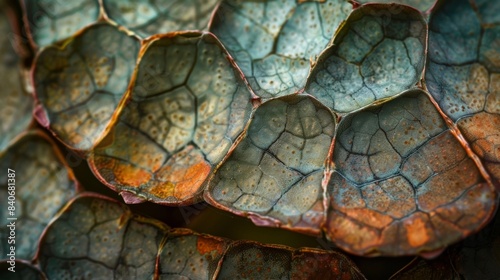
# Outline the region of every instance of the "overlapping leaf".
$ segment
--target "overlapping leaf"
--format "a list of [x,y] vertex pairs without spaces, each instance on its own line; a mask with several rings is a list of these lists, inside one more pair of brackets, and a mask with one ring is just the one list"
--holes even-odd
[[[33,131],[26,134],[7,149],[4,153],[0,153],[0,167],[3,172],[0,175],[0,200],[4,206],[0,208],[0,217],[2,217],[0,232],[1,239],[6,242],[0,243],[0,259],[5,259],[11,244],[15,247],[16,258],[25,259],[31,259],[36,251],[39,237],[46,226],[55,214],[76,192],[72,174],[66,167],[60,154],[56,149],[56,145],[40,132]],[[15,244],[7,243],[8,238],[11,234],[11,228],[6,226],[12,221],[15,225],[14,234]],[[8,177],[8,173],[13,173],[16,177]],[[8,172],[7,169],[14,170],[13,172]]]
[[335,242],[348,251],[366,254],[383,254],[387,255],[414,254],[433,251],[444,247],[475,231],[487,222],[495,208],[496,193],[484,180],[477,166],[454,136],[424,92],[416,91],[376,107],[361,111],[346,118],[341,123],[336,139],[333,157],[336,169],[329,183],[330,203],[327,226],[327,233]]
[[142,37],[146,37],[157,34],[183,30],[202,30],[206,29],[211,15],[219,0],[187,0],[166,1],[156,0],[152,1],[146,0],[133,1],[113,0],[104,0],[103,5],[110,18],[114,20],[119,24],[127,27]]
[[220,167],[210,185],[208,200],[222,208],[239,214],[250,215],[256,224],[281,226],[300,229],[317,233],[325,218],[322,196],[323,192],[322,184],[327,156],[334,134],[335,120],[329,110],[308,96],[291,96],[266,102],[256,110],[246,136],[224,164]]
[[222,2],[215,14],[210,29],[223,43],[244,73],[253,89],[260,97],[267,98],[291,94],[303,88],[310,68],[310,60],[315,60],[317,55],[327,46],[339,24],[347,15],[351,8],[349,2],[337,0],[328,0],[323,2],[286,0],[287,1],[247,1],[233,0]]
[[317,98],[325,105],[340,113],[347,113],[363,107],[381,99],[396,95],[405,90],[411,88],[420,80],[425,60],[426,25],[418,11],[399,5],[364,5],[353,12],[337,34],[333,43],[320,57],[307,82],[306,91]]
[[[211,174],[213,167],[220,162],[244,127],[251,111],[251,95],[240,77],[239,73],[235,71],[220,44],[210,33],[182,33],[153,38],[148,44],[140,63],[135,84],[131,93],[130,100],[112,130],[94,151],[90,161],[95,172],[108,184],[119,191],[127,191],[146,199],[165,204],[187,204],[199,200],[206,178]],[[127,135],[126,139],[120,135]]]
[[28,0],[23,0],[23,4],[25,13],[25,24],[29,29],[32,42],[39,47],[43,47],[67,38],[80,29],[90,24],[98,18],[99,14],[99,7],[98,0],[61,1],[50,1]]
[[52,46],[45,49],[40,53],[34,63],[33,76],[37,98],[41,104],[37,109],[35,115],[41,124],[49,128],[67,145],[76,149],[86,151],[92,148],[98,139],[102,137],[121,99],[127,88],[134,69],[139,49],[139,41],[107,23],[98,23],[89,27],[66,42],[62,47]]
[[458,126],[476,154],[482,159],[486,168],[497,184],[500,184],[500,41],[500,14],[491,12],[499,9],[498,1],[473,1],[473,6],[468,0],[443,2],[432,15],[430,21],[428,67],[426,74],[427,87],[442,109]]
[[[267,246],[249,242],[236,242],[232,243],[228,240],[195,233],[186,229],[168,230],[167,226],[153,220],[135,216],[124,206],[107,199],[86,195],[78,198],[70,203],[62,214],[50,225],[41,241],[38,260],[42,269],[49,279],[59,279],[69,277],[80,277],[84,279],[149,278],[170,279],[174,278],[203,279],[232,279],[279,275],[281,279],[317,279],[320,275],[338,279],[365,279],[355,265],[341,253],[304,249],[293,250],[283,246]],[[268,270],[279,270],[278,275]]]
[[31,114],[33,106],[33,102],[30,96],[24,91],[21,80],[19,67],[20,63],[19,58],[13,48],[12,41],[10,41],[12,33],[8,23],[7,18],[3,13],[3,8],[0,11],[0,32],[5,35],[0,38],[0,77],[2,77],[3,86],[0,90],[0,98],[2,101],[0,104],[0,152],[5,149],[16,136],[26,129],[32,119]]

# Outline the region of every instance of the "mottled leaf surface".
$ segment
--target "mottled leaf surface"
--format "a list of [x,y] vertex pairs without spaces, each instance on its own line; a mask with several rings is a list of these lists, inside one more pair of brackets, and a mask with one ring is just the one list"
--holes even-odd
[[335,120],[330,111],[309,96],[290,96],[269,101],[258,108],[253,117],[246,136],[223,165],[219,169],[210,184],[209,193],[209,201],[225,209],[239,214],[250,215],[255,223],[301,229],[317,233],[324,220],[323,194],[322,181],[324,176],[325,164],[335,129]]
[[363,4],[372,3],[396,3],[410,6],[415,8],[423,12],[424,12],[432,8],[436,1],[437,0],[355,0],[358,2]]
[[202,30],[206,29],[211,15],[219,0],[178,0],[172,1],[152,0],[138,0],[133,1],[113,0],[103,0],[104,7],[109,17],[121,25],[125,26],[139,35],[144,38],[155,34],[184,30]]
[[425,60],[426,25],[420,13],[407,7],[399,5],[391,5],[375,4],[363,6],[352,13],[337,34],[333,43],[320,57],[309,78],[306,87],[306,91],[317,98],[325,105],[340,113],[347,113],[361,108],[383,98],[391,97],[414,86],[420,80]]
[[0,77],[2,77],[2,82],[3,86],[0,90],[0,117],[0,152],[6,148],[8,144],[30,124],[32,118],[31,115],[33,106],[33,102],[30,96],[24,91],[21,80],[20,71],[20,62],[18,57],[13,48],[11,38],[12,32],[3,9],[0,9],[0,32],[5,35],[0,37]]
[[61,279],[77,277],[84,279],[121,279],[125,278],[138,279],[152,279],[155,272],[155,264],[158,251],[167,229],[166,225],[134,216],[126,207],[116,202],[106,199],[84,196],[73,201],[57,219],[48,228],[41,241],[38,258],[41,268],[49,279]]
[[[4,242],[0,242],[0,259],[5,259],[9,246],[7,239],[10,234],[10,229],[6,226],[11,222],[15,222],[15,236],[16,258],[32,259],[38,245],[38,239],[44,229],[55,214],[76,192],[73,180],[73,176],[63,163],[61,156],[54,143],[40,132],[33,131],[26,134],[7,149],[4,153],[0,153],[0,167],[3,172],[0,175],[0,200],[2,204],[0,211],[1,222],[0,235]],[[15,184],[15,200],[8,199],[8,182]],[[16,171],[14,181],[8,181],[8,168]],[[15,201],[14,215],[9,215],[8,206],[13,206],[7,201]],[[8,218],[17,218],[17,220],[8,220]]]
[[222,260],[220,269],[217,275],[218,279],[257,279],[262,278],[264,274],[266,279],[365,279],[352,262],[339,253],[305,249],[298,249],[294,250],[285,246],[269,245],[265,246],[251,242],[235,242],[230,246]]
[[335,144],[333,159],[336,169],[329,183],[330,203],[327,226],[328,236],[344,249],[360,254],[387,255],[416,254],[440,249],[475,231],[487,222],[495,208],[495,192],[484,180],[478,168],[445,124],[443,120],[425,93],[420,91],[415,91],[379,106],[358,112],[341,121]]
[[496,183],[500,185],[500,50],[500,14],[491,12],[500,9],[498,1],[473,1],[474,8],[469,1],[462,0],[444,2],[431,16],[429,27],[429,45],[428,68],[426,74],[426,80],[429,91],[439,104],[445,114],[455,121],[474,151],[483,161],[486,168]]
[[47,126],[67,145],[76,149],[85,151],[91,148],[104,132],[119,102],[126,90],[135,65],[139,49],[139,41],[107,23],[98,23],[84,30],[61,47],[54,46],[44,49],[37,57],[33,71],[34,87],[40,104],[35,115],[42,125]]
[[223,43],[244,73],[256,94],[264,98],[268,98],[290,94],[304,87],[310,68],[310,59],[315,60],[317,55],[327,46],[339,24],[347,15],[351,9],[351,5],[347,1],[331,0],[320,2],[304,2],[292,0],[247,1],[233,0],[223,2],[216,12],[210,29]]
[[72,36],[75,32],[97,20],[99,13],[99,7],[98,0],[57,1],[23,0],[25,15],[25,23],[29,28],[29,32],[33,43],[39,47],[43,47]]
[[210,33],[183,33],[156,38],[149,44],[140,63],[136,81],[129,101],[115,126],[95,150],[90,162],[102,180],[117,190],[130,192],[155,202],[169,204],[186,204],[199,200],[204,181],[212,171],[213,167],[220,162],[244,127],[249,117],[251,109],[251,96],[239,73],[235,71],[220,44]]

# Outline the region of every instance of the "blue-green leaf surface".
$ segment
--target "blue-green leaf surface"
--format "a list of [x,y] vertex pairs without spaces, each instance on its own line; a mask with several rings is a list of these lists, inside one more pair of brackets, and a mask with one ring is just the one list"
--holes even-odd
[[219,2],[219,0],[182,0],[168,1],[156,0],[152,1],[148,0],[131,1],[115,0],[104,0],[103,5],[110,18],[119,24],[128,28],[144,38],[155,34],[186,30],[202,30],[206,29],[210,18],[215,7]]
[[57,1],[23,0],[25,15],[25,24],[29,29],[32,42],[41,48],[67,38],[80,29],[90,24],[98,18],[99,14],[99,5],[98,0]]
[[274,0],[258,1],[247,1],[234,0],[222,2],[215,14],[210,30],[221,40],[245,75],[256,94],[264,98],[268,98],[291,94],[303,88],[310,69],[310,60],[314,61],[319,54],[328,44],[338,26],[351,10],[351,6],[347,1],[331,0],[314,2],[289,0],[279,1]]
[[414,87],[416,83],[420,81],[425,59],[426,25],[420,13],[407,7],[394,4],[390,5],[374,4],[360,7],[352,13],[338,32],[333,43],[321,56],[311,73],[306,86],[306,91],[320,100],[323,104],[340,113],[345,113],[357,110],[379,100],[397,95],[403,91]]
[[322,184],[328,154],[335,128],[335,119],[329,110],[310,97],[300,95],[279,98],[266,102],[256,110],[246,136],[220,168],[211,182],[209,190],[209,200],[227,210],[241,214],[250,215],[255,223],[301,229],[318,233],[320,226],[324,221],[323,192]]

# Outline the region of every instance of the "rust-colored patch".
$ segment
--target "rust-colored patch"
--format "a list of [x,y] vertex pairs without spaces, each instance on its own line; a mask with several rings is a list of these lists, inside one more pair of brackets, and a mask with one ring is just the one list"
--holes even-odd
[[114,172],[116,179],[120,184],[134,187],[138,187],[148,182],[151,178],[151,174],[144,170],[125,163],[122,163],[115,166]]
[[371,227],[363,225],[351,219],[339,214],[336,212],[330,212],[327,221],[327,233],[330,239],[336,241],[342,248],[351,252],[364,254],[367,249],[377,246],[380,242],[377,230]]
[[211,167],[207,162],[203,161],[191,166],[184,170],[179,170],[171,175],[175,177],[182,174],[179,182],[176,189],[176,196],[182,199],[191,196],[198,191],[200,187],[210,173]]
[[[496,67],[499,67],[500,65],[500,52],[493,48],[486,51],[485,51],[484,55],[487,60]],[[496,46],[500,46],[500,40],[496,40],[493,44]]]
[[156,172],[156,179],[161,182],[169,182],[174,185],[173,196],[179,200],[184,200],[192,198],[200,191],[200,188],[211,171],[211,165],[205,161],[203,154],[192,146],[188,146],[174,155]]
[[481,112],[471,117],[463,119],[458,122],[458,126],[467,140],[472,144],[471,146],[473,150],[483,161],[487,170],[494,181],[495,182],[500,182],[500,116],[496,114],[492,114]]
[[426,224],[422,219],[423,218],[416,217],[414,218],[404,222],[404,226],[406,230],[407,240],[408,238],[408,243],[413,247],[418,247],[423,245],[428,242],[430,238]]
[[202,255],[203,255],[216,251],[216,253],[220,255],[224,253],[226,247],[224,242],[221,241],[214,238],[211,238],[199,236],[197,239],[197,251]]
[[101,170],[106,169],[110,169],[110,170],[114,169],[114,168],[116,161],[116,160],[108,158],[108,157],[97,156],[95,157],[94,158],[94,164],[96,167],[97,168]]
[[351,209],[344,212],[349,217],[361,223],[377,229],[382,229],[390,224],[393,220],[392,218],[386,215],[381,214],[373,210],[364,208],[360,209]]
[[174,196],[175,186],[177,186],[173,183],[171,182],[167,182],[164,184],[157,184],[151,188],[149,190],[150,193],[160,198],[165,198]]

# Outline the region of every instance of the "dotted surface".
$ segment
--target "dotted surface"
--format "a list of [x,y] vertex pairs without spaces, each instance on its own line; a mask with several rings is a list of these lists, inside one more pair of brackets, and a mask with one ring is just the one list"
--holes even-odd
[[340,30],[333,43],[321,56],[311,74],[306,87],[306,91],[319,99],[323,104],[340,113],[352,112],[381,99],[391,97],[411,88],[420,80],[425,60],[424,56],[426,33],[425,23],[416,11],[402,6],[389,6],[384,16],[379,15],[379,10],[374,6],[363,6],[352,13]]
[[216,12],[213,23],[210,29],[222,42],[239,65],[256,94],[264,98],[268,98],[291,94],[303,87],[310,69],[310,59],[315,60],[317,55],[324,49],[331,39],[340,22],[345,18],[351,9],[351,3],[335,0],[328,0],[320,3],[316,2],[307,2],[298,4],[293,0],[249,2],[235,0],[223,2]]

